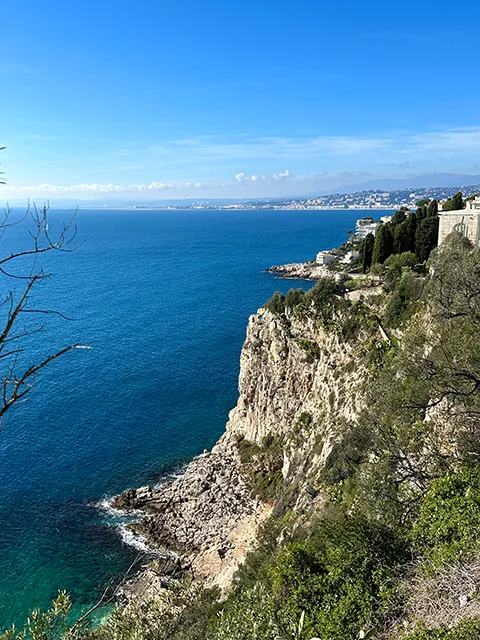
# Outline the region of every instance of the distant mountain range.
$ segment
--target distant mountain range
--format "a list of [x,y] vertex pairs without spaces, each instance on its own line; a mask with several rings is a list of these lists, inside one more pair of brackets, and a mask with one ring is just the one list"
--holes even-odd
[[436,187],[459,187],[480,184],[480,175],[471,175],[447,173],[434,173],[405,178],[381,178],[358,184],[348,185],[324,192],[325,194],[340,193],[352,193],[364,191],[379,190],[387,191],[408,189]]

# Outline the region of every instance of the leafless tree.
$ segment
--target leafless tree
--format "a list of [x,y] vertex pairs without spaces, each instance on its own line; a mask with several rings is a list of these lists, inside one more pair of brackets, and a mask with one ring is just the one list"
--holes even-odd
[[[51,252],[69,252],[75,250],[77,231],[75,224],[75,215],[56,232],[52,232],[49,225],[48,206],[39,209],[28,206],[26,211],[17,217],[10,208],[6,209],[0,222],[0,247],[8,241],[8,235],[12,228],[23,224],[29,245],[0,257],[0,278],[3,282],[4,289],[0,303],[0,350],[1,370],[0,427],[4,415],[12,406],[26,400],[35,383],[37,374],[54,360],[74,349],[88,348],[78,344],[70,344],[56,350],[32,363],[29,356],[31,348],[31,336],[43,333],[47,328],[46,317],[52,315],[67,318],[59,311],[37,307],[33,301],[32,296],[37,286],[53,275],[42,268],[43,254]],[[39,340],[45,340],[42,334]]]

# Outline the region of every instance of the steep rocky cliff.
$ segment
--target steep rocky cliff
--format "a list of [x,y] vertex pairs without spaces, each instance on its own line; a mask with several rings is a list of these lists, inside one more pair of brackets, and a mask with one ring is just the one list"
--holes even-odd
[[[265,484],[270,482],[269,474],[281,475],[282,493],[289,493],[292,508],[299,509],[322,497],[313,489],[328,456],[344,425],[355,419],[362,406],[361,384],[365,374],[365,351],[361,331],[348,341],[333,324],[327,327],[309,314],[297,315],[292,312],[275,313],[263,308],[250,317],[245,342],[242,350],[238,402],[230,414],[225,433],[211,452],[193,459],[182,477],[158,489],[145,488],[127,491],[116,499],[116,506],[123,509],[141,509],[147,514],[135,528],[152,546],[174,552],[178,568],[191,571],[196,578],[215,582],[225,587],[255,536],[259,525],[270,511],[274,500],[261,495],[255,482],[255,474],[259,474]],[[277,456],[282,458],[276,473],[264,460],[268,460],[274,442]],[[254,450],[254,456],[245,455]]]

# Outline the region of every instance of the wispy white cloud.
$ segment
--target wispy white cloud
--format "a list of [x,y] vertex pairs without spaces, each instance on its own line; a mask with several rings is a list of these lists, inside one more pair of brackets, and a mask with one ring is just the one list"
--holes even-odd
[[[387,161],[398,163],[419,158],[431,163],[438,158],[446,158],[463,153],[480,154],[480,126],[467,129],[444,129],[422,132],[392,131],[369,135],[313,136],[283,137],[279,136],[259,137],[243,135],[229,136],[217,135],[167,140],[157,144],[139,145],[126,145],[122,148],[111,152],[111,157],[140,161],[146,166],[152,163],[171,168],[205,167],[251,163],[256,165],[272,161],[321,163],[330,168],[353,168],[353,163],[364,166]],[[264,175],[252,171],[251,175]]]
[[275,173],[271,175],[259,174],[255,174],[249,175],[243,172],[241,172],[235,175],[235,181],[241,183],[273,182],[277,181],[286,180],[290,178],[293,178],[293,174],[288,169],[283,172]]
[[206,184],[199,182],[167,183],[158,182],[154,182],[147,184],[134,184],[130,185],[112,184],[88,184],[56,185],[46,183],[37,185],[21,186],[6,186],[3,193],[7,193],[23,195],[36,194],[67,194],[74,193],[87,194],[142,193],[167,191],[174,188],[192,190],[205,188]]

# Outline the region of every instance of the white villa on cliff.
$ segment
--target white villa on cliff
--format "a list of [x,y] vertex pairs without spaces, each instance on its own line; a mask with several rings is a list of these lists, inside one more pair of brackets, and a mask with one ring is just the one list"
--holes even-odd
[[466,202],[466,209],[453,211],[439,212],[439,232],[438,245],[442,244],[447,236],[454,231],[459,232],[471,241],[476,246],[480,247],[480,197],[477,197],[473,200]]

